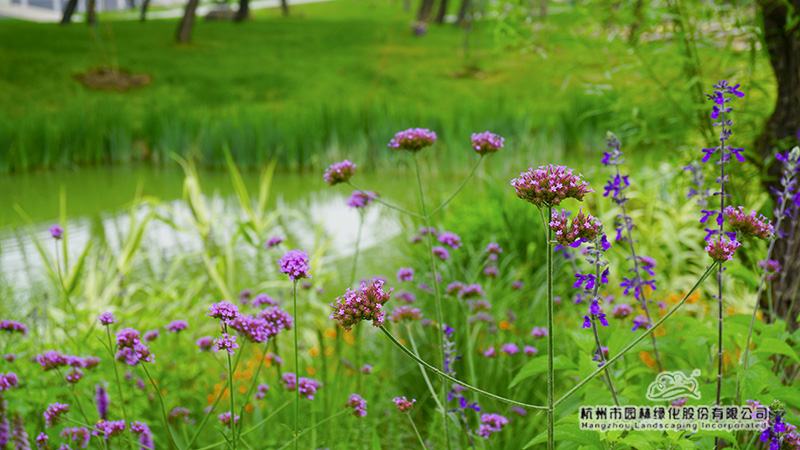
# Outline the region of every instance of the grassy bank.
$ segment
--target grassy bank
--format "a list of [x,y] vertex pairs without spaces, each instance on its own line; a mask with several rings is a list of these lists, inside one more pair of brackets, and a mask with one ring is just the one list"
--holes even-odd
[[[395,131],[412,125],[436,129],[446,146],[466,148],[470,132],[489,128],[508,137],[512,147],[530,155],[544,142],[569,151],[598,146],[606,129],[615,129],[643,148],[676,148],[694,131],[693,117],[677,112],[677,105],[692,112],[692,100],[680,77],[680,53],[671,41],[656,41],[639,48],[668,89],[660,89],[622,38],[609,39],[572,9],[554,9],[545,28],[534,33],[534,43],[522,48],[499,39],[500,22],[482,21],[470,38],[473,51],[466,57],[463,50],[464,32],[453,25],[432,26],[422,39],[411,34],[412,13],[403,11],[401,3],[343,1],[293,7],[293,18],[283,19],[273,10],[258,11],[253,21],[241,24],[198,21],[191,45],[174,44],[175,19],[145,22],[104,20],[94,31],[79,23],[67,27],[4,20],[0,25],[0,155],[0,172],[94,164],[121,164],[136,160],[170,164],[169,153],[197,152],[205,166],[218,167],[224,163],[223,148],[229,147],[240,165],[251,168],[275,157],[286,170],[327,165],[331,159],[346,156],[374,165],[387,164],[385,144]],[[763,82],[768,72],[761,57],[710,48],[699,49],[705,55],[715,55],[703,65],[709,81],[727,77]],[[124,93],[86,90],[74,75],[106,65],[152,76],[151,85]],[[749,96],[748,112],[755,130],[769,110],[771,92],[767,89]],[[463,167],[470,161],[454,152],[442,151],[442,164]],[[475,58],[480,70],[466,76],[464,67]]]

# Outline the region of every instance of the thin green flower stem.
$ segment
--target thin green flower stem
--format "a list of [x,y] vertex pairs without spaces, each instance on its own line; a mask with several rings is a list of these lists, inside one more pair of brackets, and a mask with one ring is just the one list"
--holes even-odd
[[[236,428],[234,384],[233,382],[234,374],[230,352],[226,352],[228,367],[228,375],[230,395],[230,410],[231,418],[230,416],[231,437],[233,450],[237,450],[237,439]],[[244,351],[241,348],[240,351]]]
[[[331,420],[348,412],[348,410],[343,410],[317,423],[296,436],[293,440],[296,446],[299,438],[308,433],[312,431],[321,425]],[[279,448],[278,450],[283,450],[291,445],[292,441],[289,441]]]
[[548,450],[553,450],[555,447],[554,432],[555,413],[555,407],[554,403],[555,399],[554,386],[555,382],[554,369],[554,317],[553,272],[553,260],[552,229],[547,221],[552,215],[552,205],[547,205],[547,216],[542,218],[546,236],[546,301],[546,315],[548,336],[547,337],[547,433]]
[[465,330],[467,330],[466,337],[467,335],[467,362],[469,370],[470,379],[469,381],[473,384],[477,384],[477,378],[475,372],[474,362],[473,347],[473,341],[472,337],[470,333],[470,325],[469,318],[465,309],[464,308],[465,320]]
[[406,414],[411,424],[416,436],[418,439],[422,449],[427,450],[428,447],[425,445],[424,441],[421,436],[409,412],[404,413]]
[[[766,262],[771,259],[772,254],[777,237],[773,235],[769,244],[765,260],[765,265],[762,271],[752,313],[745,349],[742,372],[747,370],[749,363],[749,352],[753,330],[757,313],[760,309],[759,306],[762,293],[766,281],[767,269]],[[785,210],[787,199],[783,198],[780,205],[774,230],[780,230]],[[741,405],[741,377],[737,375],[736,400],[737,405]],[[772,298],[770,294],[769,301],[769,311],[772,312]]]
[[56,368],[56,372],[59,377],[62,381],[68,388],[74,399],[82,415],[87,422],[90,422],[86,413],[79,399],[79,398],[75,392],[73,385],[67,382],[65,378],[61,372],[60,368]]
[[[432,278],[436,308],[437,331],[439,344],[440,367],[444,368],[445,363],[444,342],[444,325],[441,301],[434,257],[433,252],[433,238],[430,229],[430,220],[427,214],[425,205],[424,192],[421,179],[421,173],[416,152],[413,155],[418,185],[422,215],[424,219],[428,244],[428,249]],[[451,450],[451,446],[449,432],[449,427],[446,410],[442,407],[443,428],[446,446],[447,450]],[[445,383],[442,383],[440,388],[442,405],[446,402],[446,388]]]
[[[426,384],[437,406],[441,410],[445,409],[443,405],[437,395],[424,368],[421,364],[418,364],[419,367]],[[412,348],[415,354],[419,357],[419,352],[414,339],[412,331],[410,325],[406,324],[406,328]]]
[[600,357],[601,363],[601,367],[605,368],[605,383],[612,394],[616,406],[619,406],[619,403],[614,385],[604,357],[597,329],[596,320],[594,316],[591,316],[592,329],[594,335],[598,353]]
[[[716,387],[716,395],[715,406],[721,406],[721,395],[723,371],[723,324],[724,320],[723,301],[723,279],[724,263],[719,263],[717,270],[717,274],[718,294],[717,298],[718,304],[718,331],[717,354],[718,361]],[[720,137],[720,158],[719,162],[720,168],[720,206],[718,219],[724,217],[725,201],[725,158],[724,160],[726,142],[724,137]],[[721,243],[723,235],[723,227],[724,221],[719,221],[718,238]],[[723,108],[721,113],[722,135],[725,136],[725,113]],[[715,435],[715,449],[720,450],[722,443],[719,437]]]
[[480,157],[473,166],[470,171],[468,175],[462,182],[451,196],[429,214],[427,216],[428,220],[434,216],[441,210],[448,205],[463,188],[472,177],[483,160],[485,155],[480,155]]
[[147,369],[146,362],[141,362],[143,363],[139,365],[142,367],[155,391],[159,399],[162,415],[166,433],[168,437],[171,448],[177,449],[178,447],[174,440],[169,424],[164,402],[163,398],[159,389],[154,380]]
[[[678,303],[674,308],[669,311],[659,320],[652,326],[656,328],[666,322],[677,310],[681,308],[686,301],[699,287],[719,264],[715,262],[710,265],[688,293]],[[582,380],[554,403],[554,408],[559,405],[590,381],[605,371],[601,366]],[[626,353],[637,344],[646,338],[649,334],[645,332],[635,339],[614,356],[608,359],[607,364],[612,364]]]
[[295,450],[299,448],[299,411],[300,397],[299,380],[300,376],[299,365],[299,356],[298,337],[299,319],[297,305],[297,282],[296,278],[293,282],[293,301],[294,309],[293,311],[295,319],[294,328],[295,377],[295,390],[296,394],[295,398],[294,419],[294,433],[295,437],[294,442],[295,446]]
[[[122,388],[118,370],[117,366],[117,362],[115,356],[113,352],[114,345],[111,336],[110,325],[105,325],[108,342],[108,346],[107,348],[111,357],[116,381],[119,398],[120,406],[122,413],[123,418],[126,424],[129,423],[125,406],[125,401]],[[131,450],[135,450],[135,447],[131,443]]]
[[[58,240],[55,240],[55,258],[59,280],[60,287],[65,301],[70,308],[73,314],[77,314],[77,309],[72,303],[69,297],[63,278],[60,262],[58,247]],[[65,271],[66,269],[66,255],[65,258]],[[69,336],[69,332],[65,334]],[[66,254],[66,250],[64,253]]]
[[355,250],[351,272],[351,278],[350,276],[349,286],[352,286],[355,281],[360,248],[360,243],[364,221],[364,214],[359,208],[359,222],[356,241],[355,246]]
[[[378,197],[374,197],[373,200],[385,206],[400,212],[407,215],[421,219],[425,219],[425,216],[415,213],[399,207],[391,204],[384,201]],[[359,191],[365,195],[368,195],[366,191],[356,186],[350,181],[348,179],[347,184],[353,188]]]
[[[265,341],[264,350],[262,354],[256,371],[253,377],[253,380],[247,392],[245,399],[250,399],[253,394],[255,389],[258,382],[258,378],[263,367],[263,363],[269,348],[269,340]],[[244,419],[244,412],[247,401],[244,401],[240,409],[240,416]],[[240,437],[242,434],[242,427],[238,427],[238,436]]]
[[[186,446],[184,450],[190,450],[192,446],[195,442],[204,428],[204,426],[214,411],[221,400],[223,393],[224,395],[225,390],[221,389],[211,408],[209,408],[207,413],[205,413],[203,418],[200,424],[192,437],[190,441]],[[234,363],[234,367],[237,367],[240,359],[243,352],[241,351],[237,353],[237,357]]]
[[[64,417],[64,419],[68,421],[84,427],[90,430],[103,434],[104,432],[94,426],[73,419],[69,417]],[[119,437],[130,442],[132,446],[139,446],[144,449],[153,450],[152,448],[145,446],[134,440],[125,433],[124,433]]]
[[393,344],[397,346],[401,351],[426,368],[440,377],[457,384],[481,395],[509,404],[529,409],[540,410],[547,410],[547,407],[543,406],[529,404],[520,402],[510,399],[482,390],[455,378],[441,371],[429,363],[419,357],[406,347],[386,328],[382,325],[380,328]]
[[[248,435],[256,431],[263,425],[270,420],[279,412],[292,403],[292,400],[289,400],[275,410],[266,417],[252,427],[248,430],[243,432],[240,431],[240,438]],[[216,447],[220,446],[226,443],[226,441],[219,441],[215,443],[198,449],[196,450],[209,450]]]
[[[634,272],[638,278],[639,270],[639,261],[635,249],[634,240],[633,242],[631,227],[626,226],[629,244],[633,262],[634,262]],[[650,334],[657,363],[660,372],[664,371],[660,355],[657,347],[655,335],[655,329],[651,327],[651,332]],[[652,321],[647,303],[647,299],[644,290],[640,291],[641,298],[640,303],[649,324],[653,322]],[[623,216],[627,217],[626,203],[622,202],[620,205]],[[615,165],[617,177],[620,177],[619,165]]]

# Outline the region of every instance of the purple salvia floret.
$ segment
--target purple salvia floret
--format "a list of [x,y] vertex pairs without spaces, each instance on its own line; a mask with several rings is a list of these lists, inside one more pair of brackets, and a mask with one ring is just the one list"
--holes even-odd
[[108,420],[109,395],[107,391],[104,386],[100,385],[96,385],[95,390],[95,400],[96,406],[100,419],[104,420]]

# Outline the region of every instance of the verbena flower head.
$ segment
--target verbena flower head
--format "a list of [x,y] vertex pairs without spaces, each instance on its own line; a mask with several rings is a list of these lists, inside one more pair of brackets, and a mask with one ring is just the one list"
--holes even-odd
[[69,405],[60,403],[50,403],[46,409],[43,414],[45,422],[47,428],[51,427],[58,423],[61,417],[67,413],[70,409]]
[[307,253],[296,249],[293,249],[284,254],[284,256],[278,260],[281,273],[287,274],[292,281],[304,278],[312,278],[310,274],[311,270]]
[[274,236],[270,238],[269,238],[265,244],[265,247],[268,249],[275,247],[284,242],[283,238],[279,236]]
[[531,168],[526,172],[522,172],[519,177],[511,180],[511,184],[515,189],[518,197],[537,206],[558,206],[564,199],[573,198],[581,202],[587,193],[594,192],[589,186],[588,182],[582,180],[582,174],[574,174],[572,169],[562,166],[551,165],[541,166],[536,169]]
[[95,386],[95,402],[98,415],[102,420],[107,420],[108,418],[109,396],[108,392],[103,385],[99,384]]
[[326,169],[323,178],[331,186],[348,181],[354,174],[356,166],[357,165],[346,159],[344,160],[333,164]]
[[290,372],[282,373],[282,382],[287,390],[288,391],[293,391],[297,388],[301,396],[311,400],[313,400],[319,388],[324,385],[316,379],[301,377],[298,381],[295,374]]
[[500,350],[501,352],[509,355],[513,355],[517,353],[519,353],[520,349],[519,348],[516,344],[512,343],[507,343],[502,346]]
[[531,336],[538,339],[543,338],[548,336],[548,330],[544,327],[537,327],[533,327],[533,328],[531,332]]
[[511,287],[514,290],[521,290],[524,286],[524,282],[523,282],[520,280],[516,280],[512,282]]
[[95,436],[101,436],[107,440],[124,432],[126,428],[126,424],[124,420],[117,420],[115,421],[102,421],[95,425],[96,430],[91,433]]
[[223,321],[230,321],[236,319],[239,314],[238,306],[226,300],[222,301],[211,305],[206,315]]
[[60,367],[68,365],[67,362],[67,356],[59,351],[55,350],[48,350],[43,352],[35,357],[36,361],[42,366],[43,370],[48,371]]
[[225,333],[223,333],[213,341],[212,346],[213,351],[228,351],[228,353],[232,355],[235,354],[235,349],[240,347],[236,341],[238,337]]
[[189,326],[187,321],[183,320],[174,320],[164,327],[171,333],[178,333],[181,331],[186,330]]
[[486,439],[487,439],[494,433],[501,431],[503,427],[509,423],[509,420],[503,416],[494,413],[492,414],[481,414],[481,423],[476,433]]
[[532,346],[524,346],[523,351],[526,355],[531,356],[535,355],[538,353],[538,349]]
[[447,231],[438,233],[437,240],[441,243],[445,244],[453,249],[457,249],[463,245],[460,238],[457,234]]
[[[231,413],[230,411],[217,415],[219,423],[224,426],[230,428],[231,426]],[[234,415],[234,421],[236,425],[238,425],[240,417],[239,415]]]
[[83,378],[85,374],[80,368],[74,368],[65,375],[65,379],[68,384],[73,385],[75,384]]
[[396,397],[392,400],[395,404],[398,410],[402,412],[407,412],[411,410],[413,406],[416,401],[415,399],[409,400],[404,396],[402,397]]
[[148,343],[155,340],[160,336],[160,331],[157,329],[153,329],[155,330],[150,330],[145,332],[142,339],[145,343]]
[[485,250],[487,253],[496,255],[500,254],[504,251],[503,250],[498,243],[493,242],[488,244]]
[[266,383],[262,383],[257,386],[255,395],[254,396],[255,399],[258,400],[262,399],[266,397],[266,393],[268,392],[270,388],[269,385],[265,384]]
[[405,305],[403,305],[393,310],[390,316],[390,321],[395,323],[402,322],[411,322],[421,320],[423,316],[421,311],[419,308],[415,308]]
[[444,247],[440,246],[435,246],[433,247],[432,248],[432,253],[436,256],[442,260],[446,260],[449,258],[449,254],[448,250]]
[[626,304],[616,304],[612,309],[612,315],[616,318],[624,318],[629,316],[633,313],[633,309],[630,305]]
[[27,334],[27,327],[23,323],[16,321],[2,319],[4,320],[0,320],[0,330],[9,333],[19,333],[25,335]]
[[398,270],[397,274],[397,278],[398,282],[409,281],[413,281],[414,276],[414,272],[413,268],[406,268],[402,267]]
[[378,198],[378,194],[372,191],[363,191],[357,190],[353,191],[351,195],[346,202],[347,206],[349,206],[358,209],[363,209],[370,205],[373,201]]
[[736,250],[741,244],[737,241],[732,239],[725,235],[716,235],[711,237],[705,249],[711,258],[716,262],[722,263],[732,259]]
[[399,291],[395,296],[396,299],[407,303],[413,303],[416,301],[416,297],[412,292],[406,291]]
[[742,206],[736,208],[729,206],[724,209],[724,215],[728,222],[732,230],[736,232],[738,237],[746,238],[755,237],[766,240],[773,236],[773,227],[771,222],[764,216],[759,214],[755,211],[751,211],[748,215]]
[[581,208],[577,216],[571,221],[567,218],[570,214],[567,210],[553,211],[550,224],[551,229],[555,231],[555,237],[557,242],[565,246],[573,246],[584,241],[593,241],[602,232],[603,228],[599,220],[588,214],[584,214]]
[[114,314],[110,312],[102,312],[98,317],[98,321],[102,324],[107,326],[113,324],[117,322],[117,320]]
[[184,407],[175,407],[169,414],[169,421],[172,422],[179,421],[185,423],[195,423],[190,417],[190,410]]
[[64,230],[62,226],[57,224],[50,227],[49,232],[52,238],[59,240],[63,237]]
[[213,338],[210,336],[203,336],[196,341],[196,345],[199,347],[200,351],[208,351],[210,350],[213,343]]
[[84,448],[88,446],[91,436],[89,429],[82,427],[66,427],[61,431],[60,436],[65,439],[70,439],[78,444],[79,447]]
[[349,408],[353,408],[353,414],[357,417],[363,417],[367,415],[367,401],[363,399],[360,395],[354,393],[349,395],[348,401],[344,405]]
[[373,366],[369,364],[364,364],[359,370],[360,373],[365,374],[371,374],[373,370]]
[[414,152],[416,152],[432,145],[436,141],[437,137],[436,133],[430,130],[421,128],[411,128],[406,130],[396,133],[393,139],[388,143],[388,147],[397,150],[404,150]]
[[[8,444],[9,438],[9,425],[4,415],[0,415],[0,446],[4,446]],[[36,444],[39,450],[50,450],[50,447],[48,443],[49,437],[46,433],[42,432],[35,439]]]
[[496,152],[504,146],[504,138],[488,131],[480,133],[473,133],[471,136],[472,147],[478,154],[483,155]]
[[782,266],[780,262],[776,260],[767,260],[763,261],[759,261],[757,266],[766,272],[766,279],[768,280],[774,277],[774,275],[780,272],[782,268]]
[[0,373],[0,392],[9,390],[18,386],[18,376],[13,372],[9,372],[7,373]]
[[460,297],[465,300],[473,298],[478,298],[483,297],[486,295],[480,284],[471,284],[463,287],[460,292]]
[[154,445],[152,433],[149,427],[146,423],[139,421],[133,421],[130,426],[130,431],[134,434],[139,436],[138,441],[140,445],[140,450],[150,450],[154,449]]
[[138,365],[142,361],[154,363],[155,359],[151,352],[149,347],[144,344],[140,339],[140,332],[132,328],[126,328],[116,333],[116,342],[118,351],[115,356],[116,360],[132,366]]
[[329,305],[334,309],[330,316],[330,320],[336,320],[345,329],[349,331],[353,326],[365,320],[371,320],[376,328],[384,324],[386,313],[381,307],[390,299],[391,287],[387,293],[383,291],[384,281],[373,279],[368,282],[362,281],[360,290],[354,291],[348,288],[343,296],[337,297],[334,302]]
[[257,295],[251,302],[252,306],[257,308],[263,306],[261,305],[277,306],[278,302],[267,294],[262,293]]

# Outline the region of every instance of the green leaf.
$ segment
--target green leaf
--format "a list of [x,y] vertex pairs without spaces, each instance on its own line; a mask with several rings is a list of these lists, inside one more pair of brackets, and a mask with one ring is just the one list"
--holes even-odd
[[800,363],[800,359],[794,349],[793,349],[784,341],[773,338],[764,338],[753,353],[761,353],[778,354],[786,356],[790,358],[796,362]]
[[[556,441],[567,441],[576,442],[590,448],[601,449],[605,448],[598,432],[589,430],[581,430],[578,426],[577,418],[572,417],[567,420],[563,420],[556,424],[554,428],[554,437]],[[526,444],[524,448],[528,448],[534,445],[543,443],[547,441],[547,432],[544,431]]]
[[647,438],[640,434],[635,433],[629,435],[621,440],[621,442],[631,446],[633,448],[639,450],[650,450],[654,448],[651,441]]
[[[543,356],[533,359],[524,365],[513,379],[509,386],[511,388],[526,379],[538,374],[546,372],[547,368],[547,358]],[[564,355],[560,355],[555,357],[553,362],[554,370],[576,369],[577,367],[574,363]]]

